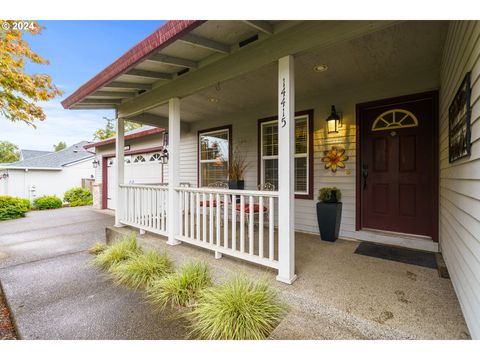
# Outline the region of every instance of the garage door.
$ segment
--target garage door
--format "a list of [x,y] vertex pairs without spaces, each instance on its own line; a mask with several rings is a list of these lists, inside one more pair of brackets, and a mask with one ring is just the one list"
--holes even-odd
[[[125,184],[144,184],[157,185],[163,182],[163,166],[160,160],[160,153],[147,153],[137,155],[125,156]],[[116,159],[111,157],[108,161],[108,180],[107,207],[110,209],[115,209],[115,189],[116,183],[115,179],[116,169]]]

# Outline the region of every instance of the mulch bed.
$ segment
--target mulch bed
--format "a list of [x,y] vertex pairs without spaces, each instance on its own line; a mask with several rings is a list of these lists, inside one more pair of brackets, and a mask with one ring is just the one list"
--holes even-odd
[[6,305],[5,299],[2,291],[0,287],[0,340],[16,340],[17,338],[16,334],[15,329],[11,320],[9,309]]

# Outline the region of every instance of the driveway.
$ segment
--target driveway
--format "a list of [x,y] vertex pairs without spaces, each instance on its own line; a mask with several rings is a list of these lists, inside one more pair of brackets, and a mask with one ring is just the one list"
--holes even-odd
[[113,217],[108,213],[96,211],[89,207],[77,207],[54,210],[29,212],[26,218],[9,221],[0,222],[0,281],[15,321],[19,337],[23,339],[183,339],[187,334],[185,322],[175,318],[167,311],[158,312],[150,305],[143,300],[140,293],[122,287],[114,286],[104,273],[93,268],[88,264],[91,257],[86,250],[97,241],[105,242],[105,227],[113,224]]

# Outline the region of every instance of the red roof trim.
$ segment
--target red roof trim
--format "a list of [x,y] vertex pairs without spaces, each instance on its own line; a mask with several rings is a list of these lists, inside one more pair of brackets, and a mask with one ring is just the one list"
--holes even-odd
[[[137,138],[162,132],[166,131],[165,130],[164,128],[152,128],[154,129],[150,129],[131,134],[125,136],[124,140],[131,140]],[[117,140],[115,138],[111,138],[109,139],[104,140],[94,143],[88,144],[84,146],[85,149],[102,146],[110,144],[114,144]]]
[[164,47],[173,42],[184,33],[192,30],[205,22],[198,20],[171,20],[160,27],[151,34],[130,49],[102,71],[79,88],[72,94],[61,102],[64,108],[68,109],[95,91],[114,79],[157,50],[162,46]]

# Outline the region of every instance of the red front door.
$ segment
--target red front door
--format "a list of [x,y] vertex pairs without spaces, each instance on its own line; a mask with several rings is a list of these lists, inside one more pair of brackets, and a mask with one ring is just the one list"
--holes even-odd
[[429,236],[436,240],[437,182],[438,153],[436,140],[438,123],[437,112],[437,93],[425,93],[411,96],[359,105],[361,148],[360,170],[358,174],[361,178],[360,184],[361,208],[361,226],[366,228]]

